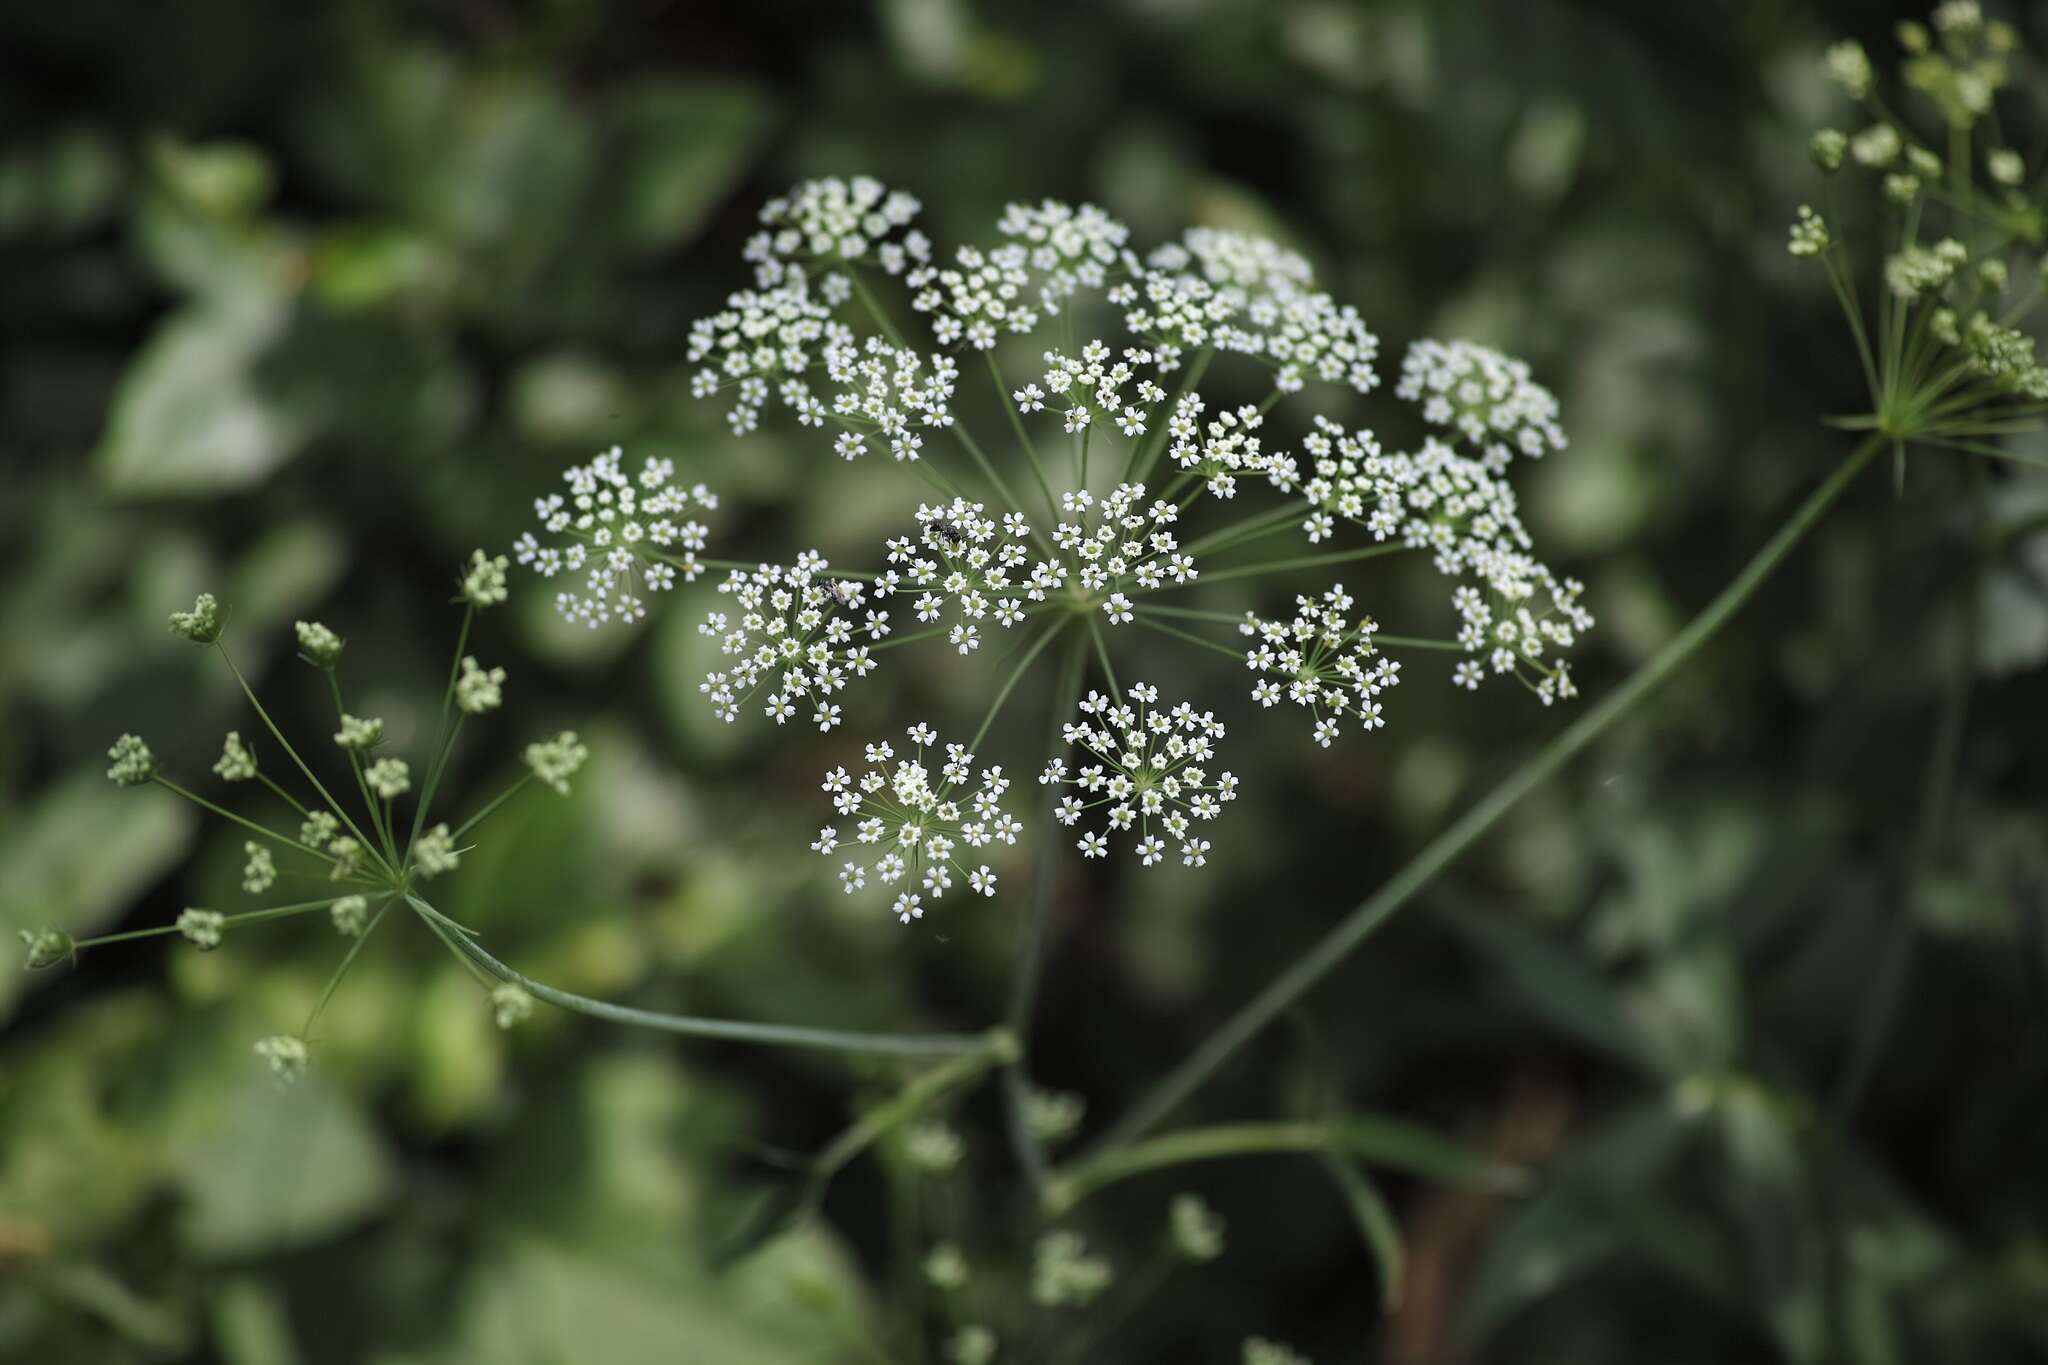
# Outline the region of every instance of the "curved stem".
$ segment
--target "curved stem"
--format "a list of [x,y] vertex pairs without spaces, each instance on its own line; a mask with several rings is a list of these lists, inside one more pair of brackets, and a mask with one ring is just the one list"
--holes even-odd
[[1233,1157],[1288,1153],[1346,1156],[1376,1166],[1504,1192],[1522,1188],[1527,1178],[1522,1171],[1403,1120],[1373,1115],[1358,1115],[1329,1120],[1287,1120],[1216,1125],[1181,1131],[1112,1150],[1055,1173],[1046,1190],[1046,1204],[1057,1215],[1103,1188],[1140,1174],[1177,1165]]
[[1717,634],[1748,601],[1879,452],[1886,440],[1876,435],[1857,446],[1809,496],[1727,586],[1688,625],[1616,689],[1514,771],[1240,1009],[1150,1090],[1091,1150],[1103,1153],[1150,1132],[1241,1048],[1329,974],[1424,887],[1497,824],[1511,808],[1614,725]]
[[[608,1022],[685,1035],[716,1038],[764,1045],[922,1056],[979,1054],[993,1045],[988,1034],[923,1034],[869,1033],[664,1013],[616,1005],[549,986],[521,973],[494,957],[464,933],[447,935],[448,945],[476,966],[504,982],[517,985],[536,998],[564,1009]],[[408,904],[431,923],[458,929],[454,922],[415,895],[407,895]]]

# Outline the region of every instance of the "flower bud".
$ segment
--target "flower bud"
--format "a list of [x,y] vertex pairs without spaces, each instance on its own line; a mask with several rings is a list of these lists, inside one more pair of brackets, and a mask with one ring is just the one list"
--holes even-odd
[[1196,1195],[1184,1193],[1175,1197],[1169,1208],[1169,1240],[1176,1255],[1193,1262],[1205,1262],[1221,1256],[1224,1246],[1224,1220],[1212,1210]]
[[75,940],[70,934],[50,927],[37,930],[22,929],[19,933],[25,949],[24,967],[29,970],[41,970],[73,958],[76,952]]
[[224,621],[218,602],[211,593],[202,593],[197,598],[191,612],[171,612],[169,619],[171,631],[197,644],[211,644],[218,640],[222,632]]
[[516,984],[506,983],[493,988],[489,996],[495,1024],[500,1030],[510,1030],[531,1017],[534,1009],[534,998],[525,990]]
[[479,549],[474,551],[469,565],[461,581],[462,596],[472,607],[481,610],[506,600],[508,596],[507,575],[509,560],[504,556],[488,557]]
[[141,738],[132,734],[122,734],[108,752],[113,761],[106,775],[120,786],[136,786],[148,782],[155,775],[157,768],[153,754]]
[[336,900],[330,908],[330,917],[336,931],[346,937],[355,938],[361,936],[367,927],[368,919],[368,899],[361,895],[349,895]]
[[226,917],[218,912],[196,908],[187,908],[177,917],[176,926],[181,935],[201,951],[210,951],[221,945]]
[[295,628],[301,656],[308,662],[321,669],[331,669],[336,666],[346,643],[327,627],[319,622],[296,621]]
[[281,1085],[288,1086],[296,1083],[303,1075],[310,1059],[304,1041],[292,1035],[274,1035],[257,1040],[252,1050],[266,1062]]
[[1810,142],[1809,153],[1814,164],[1825,173],[1833,173],[1839,169],[1847,150],[1847,136],[1837,129],[1825,128],[1815,132]]
[[213,772],[228,782],[245,781],[256,776],[258,770],[254,754],[242,741],[238,731],[231,731],[226,734],[222,755],[213,766]]

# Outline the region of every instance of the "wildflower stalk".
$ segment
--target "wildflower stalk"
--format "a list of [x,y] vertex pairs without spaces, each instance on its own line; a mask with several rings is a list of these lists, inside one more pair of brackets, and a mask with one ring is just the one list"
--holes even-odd
[[1189,1163],[1237,1157],[1290,1153],[1339,1155],[1425,1177],[1502,1192],[1520,1189],[1527,1180],[1524,1172],[1403,1120],[1377,1115],[1352,1115],[1329,1120],[1285,1120],[1228,1124],[1189,1129],[1124,1146],[1055,1171],[1043,1197],[1049,1213],[1058,1217],[1101,1189],[1137,1175]]
[[305,851],[323,859],[327,856],[321,851],[296,839],[278,832],[225,808],[158,773],[152,773],[150,781],[210,812],[217,815],[283,847]]
[[476,614],[474,602],[465,606],[444,694],[440,729],[441,737],[415,808],[415,815],[406,844],[407,860],[418,840],[435,793],[462,724],[463,717],[456,715],[454,708],[455,692],[468,639]]
[[1025,428],[1011,391],[1006,385],[992,349],[984,352],[992,380],[1007,413],[1019,447],[1027,456],[1035,479],[1045,500],[1048,512],[1057,517],[1059,509],[1057,499],[1052,490],[1040,455],[1033,440]]
[[[691,1036],[701,1036],[762,1045],[913,1056],[982,1054],[995,1047],[994,1035],[947,1033],[874,1033],[754,1022],[658,1012],[617,1005],[555,988],[525,975],[496,958],[463,931],[444,935],[442,940],[463,959],[502,982],[518,986],[536,998],[569,1011],[608,1022]],[[406,894],[406,902],[429,924],[460,931],[460,926],[416,895]]]
[[[1022,924],[1005,1019],[1008,1032],[1018,1041],[1018,1057],[1007,1067],[1003,1080],[1006,1126],[1014,1154],[1034,1189],[1041,1188],[1048,1168],[1044,1149],[1031,1127],[1027,1112],[1030,1084],[1028,1071],[1030,1024],[1035,1008],[1042,969],[1055,873],[1056,843],[1042,839],[1034,861],[1030,911]],[[1073,714],[1081,693],[1086,648],[1078,635],[1070,646],[1052,714],[1048,747],[1057,747],[1064,724]]]
[[1937,717],[1921,788],[1915,831],[1900,888],[1900,903],[1870,989],[1866,992],[1853,1027],[1831,1105],[1836,1121],[1847,1128],[1873,1075],[1909,973],[1915,939],[1913,903],[1947,828],[1960,773],[1963,740],[1967,729],[1978,642],[1982,627],[1981,584],[1984,544],[1981,533],[1986,514],[1986,488],[1981,464],[1971,465],[1973,528],[1978,534],[1978,571],[1966,579],[1965,625],[1955,664]]
[[305,776],[327,806],[372,857],[385,864],[385,871],[395,880],[398,874],[395,858],[387,860],[335,799],[292,746],[264,708],[251,687],[223,646],[216,640],[214,645],[262,722],[286,754]]
[[1146,608],[1140,605],[1135,610],[1134,623],[1154,631],[1221,654],[1241,663],[1245,657],[1242,651],[1150,617]]
[[[1149,436],[1141,456],[1138,447],[1133,448],[1133,459],[1126,469],[1124,482],[1144,482],[1166,445],[1167,435],[1166,427],[1162,424]],[[1171,411],[1198,384],[1215,354],[1214,347],[1204,347],[1191,361],[1181,383],[1166,410]]]
[[[381,839],[388,863],[395,867],[398,863],[398,852],[389,830],[379,816],[380,804],[370,791],[363,769],[359,752],[351,746],[345,752],[360,795]],[[347,714],[335,671],[331,668],[324,670],[335,705],[338,720],[346,722]]]
[[1088,620],[1088,632],[1098,660],[1105,674],[1105,679],[1113,697],[1121,704],[1123,697],[1107,648],[1101,627],[1091,614]]
[[1552,776],[1641,702],[1715,635],[1740,610],[1889,441],[1879,433],[1860,443],[1806,499],[1737,575],[1692,621],[1622,684],[1520,766],[1266,986],[1156,1084],[1090,1149],[1097,1162],[1151,1131],[1248,1042],[1323,979],[1432,880],[1496,825],[1522,798]]
[[868,1111],[827,1145],[813,1161],[808,1202],[813,1208],[833,1176],[873,1144],[950,1091],[969,1082],[993,1068],[1013,1062],[1017,1054],[1017,1044],[1007,1030],[999,1029],[971,1037],[973,1048],[926,1071],[904,1086],[894,1098]]
[[491,815],[503,804],[532,782],[534,775],[529,771],[456,828],[450,836],[451,840],[459,840]]
[[[342,897],[330,897],[252,911],[224,915],[219,923],[223,930],[312,912],[330,907]],[[129,941],[183,933],[179,925],[171,924],[116,933],[78,940],[73,947],[78,950]]]
[[980,725],[966,746],[971,751],[978,750],[1001,711],[1009,696],[1041,652],[1063,632],[1068,623],[1067,619],[1058,619],[1040,633],[1024,653],[996,694]]
[[1405,552],[1413,547],[1400,543],[1382,543],[1346,551],[1330,552],[1232,567],[1219,570],[1204,570],[1200,582],[1209,583],[1247,577],[1254,577],[1351,562]]
[[310,1041],[314,1026],[358,957],[372,934],[385,916],[392,902],[388,897],[375,911],[359,933],[354,936],[341,961],[330,975],[321,993],[310,1011],[299,1036],[303,1041]]

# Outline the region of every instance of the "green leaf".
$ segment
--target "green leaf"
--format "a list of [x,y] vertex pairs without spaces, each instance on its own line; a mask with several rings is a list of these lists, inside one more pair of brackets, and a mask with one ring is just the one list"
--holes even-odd
[[298,452],[307,433],[307,422],[260,388],[252,371],[285,332],[288,311],[281,301],[254,294],[243,294],[182,307],[160,326],[122,380],[115,396],[105,435],[93,459],[103,485],[116,495],[214,496],[258,483]]
[[316,1069],[291,1089],[281,1089],[252,1055],[215,1126],[183,1136],[171,1162],[187,1201],[183,1223],[184,1244],[197,1254],[225,1259],[318,1242],[350,1229],[382,1207],[395,1191],[393,1163],[383,1144],[351,1100],[322,1081]]
[[1471,907],[1439,905],[1439,914],[1466,942],[1485,957],[1490,967],[1528,1007],[1544,1021],[1564,1033],[1638,1070],[1654,1073],[1657,1067],[1638,1042],[1615,990],[1584,957],[1510,915]]

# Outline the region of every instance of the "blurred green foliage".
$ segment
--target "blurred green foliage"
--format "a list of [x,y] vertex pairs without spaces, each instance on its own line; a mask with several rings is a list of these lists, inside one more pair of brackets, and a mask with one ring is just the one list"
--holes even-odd
[[[297,1024],[340,950],[318,925],[239,935],[217,954],[141,946],[31,978],[13,970],[14,927],[155,925],[235,884],[238,837],[99,777],[112,735],[135,728],[180,769],[204,770],[240,698],[161,624],[202,588],[229,600],[245,668],[300,731],[325,724],[325,700],[289,655],[289,621],[316,614],[350,639],[349,674],[400,745],[422,734],[450,639],[449,577],[471,545],[504,546],[562,464],[614,443],[679,462],[728,492],[744,539],[858,548],[894,531],[901,490],[815,461],[773,430],[737,443],[687,399],[683,329],[742,279],[734,255],[760,199],[805,174],[869,172],[919,194],[940,238],[980,231],[1007,199],[1095,199],[1151,241],[1191,221],[1250,226],[1300,244],[1387,340],[1466,334],[1527,356],[1562,399],[1574,447],[1535,470],[1525,502],[1548,554],[1588,580],[1600,622],[1580,684],[1595,697],[1701,604],[1840,450],[1816,418],[1855,403],[1855,362],[1827,298],[1782,252],[1788,208],[1811,192],[1804,139],[1832,110],[1811,66],[1824,40],[1848,32],[1883,50],[1888,5],[1581,1],[1122,0],[1102,5],[517,3],[133,6],[81,0],[0,19],[0,459],[0,922],[0,1358],[60,1362],[760,1362],[870,1359],[890,1312],[892,1158],[847,1172],[825,1209],[732,1264],[729,1249],[794,1182],[777,1154],[818,1148],[896,1069],[627,1037],[559,1014],[500,1035],[466,975],[419,934],[379,940],[324,1017],[314,1078],[285,1100],[258,1074],[248,1039]],[[1709,654],[1508,827],[1203,1096],[1210,1118],[1271,1115],[1328,1086],[1353,1105],[1415,1116],[1540,1173],[1534,1192],[1508,1200],[1389,1180],[1407,1291],[1389,1312],[1338,1189],[1298,1157],[1218,1165],[1118,1186],[1083,1214],[1100,1245],[1142,1251],[1179,1179],[1230,1219],[1226,1258],[1180,1276],[1105,1347],[1119,1360],[1229,1360],[1248,1331],[1289,1339],[1318,1360],[2032,1360],[2048,1351],[2048,1032],[2047,480],[1926,458],[1898,494],[1869,480]],[[821,750],[713,725],[694,691],[703,653],[682,610],[638,633],[569,631],[528,591],[478,641],[513,670],[507,710],[458,754],[457,785],[490,792],[527,736],[574,724],[598,752],[578,800],[523,795],[465,864],[443,908],[543,980],[652,1006],[865,1028],[982,1027],[998,1013],[1014,922],[976,909],[913,936],[845,908],[803,859]],[[1462,700],[1424,675],[1369,750],[1259,745],[1212,877],[1080,878],[1063,885],[1033,1066],[1106,1119],[1562,718]],[[1030,1232],[990,1104],[973,1099],[955,1219],[976,1261],[1021,1276]],[[952,719],[960,674],[940,668],[873,705]],[[1946,818],[1921,815],[1942,715],[1958,737]],[[1853,1042],[1894,971],[1902,992],[1859,1086]],[[1423,611],[1434,593],[1394,576],[1382,591]],[[1236,677],[1215,677],[1204,704],[1242,708]]]

